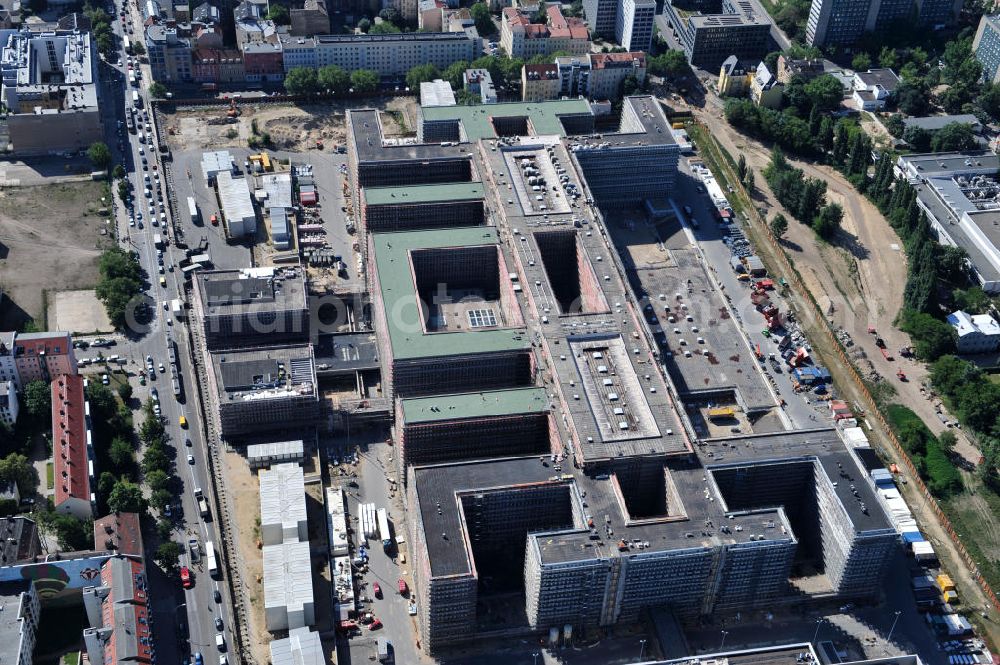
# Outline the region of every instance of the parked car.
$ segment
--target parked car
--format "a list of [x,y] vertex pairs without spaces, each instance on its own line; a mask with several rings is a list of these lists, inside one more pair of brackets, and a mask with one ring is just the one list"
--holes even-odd
[[374,631],[382,628],[383,626],[381,620],[376,618],[368,627],[370,631]]
[[180,570],[180,576],[183,588],[188,589],[192,588],[193,585],[189,569],[184,565]]
[[373,592],[375,597],[381,599],[383,596],[382,592],[381,587],[376,581],[373,585]]

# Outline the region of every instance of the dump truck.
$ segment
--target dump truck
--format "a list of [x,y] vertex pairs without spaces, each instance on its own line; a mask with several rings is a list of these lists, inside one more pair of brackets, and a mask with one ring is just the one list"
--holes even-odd
[[736,416],[733,407],[714,407],[716,408],[709,409],[707,414],[709,419],[730,419]]

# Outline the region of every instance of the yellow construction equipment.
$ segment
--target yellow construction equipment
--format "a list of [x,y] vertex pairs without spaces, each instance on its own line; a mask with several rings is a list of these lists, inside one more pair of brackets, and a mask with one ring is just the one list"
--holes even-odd
[[248,156],[248,161],[254,166],[254,170],[258,172],[270,172],[272,169],[272,163],[267,152],[261,152],[263,153]]
[[708,410],[707,414],[709,419],[729,419],[735,417],[735,410],[731,407],[716,407]]

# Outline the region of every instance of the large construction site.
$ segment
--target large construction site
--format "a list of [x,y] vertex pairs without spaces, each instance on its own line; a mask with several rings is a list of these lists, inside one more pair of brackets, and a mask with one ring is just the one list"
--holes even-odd
[[[348,112],[350,175],[362,206],[369,282],[383,393],[393,400],[399,476],[405,483],[406,517],[422,648],[429,652],[476,639],[497,604],[524,608],[514,622],[524,630],[592,630],[636,620],[646,608],[667,606],[682,621],[818,598],[873,598],[898,539],[860,462],[835,428],[741,433],[727,437],[695,427],[687,413],[709,401],[730,401],[742,414],[774,414],[780,410],[730,312],[687,242],[666,243],[666,262],[640,266],[604,221],[604,208],[643,210],[645,202],[671,197],[679,153],[663,111],[653,97],[626,97],[619,131],[597,135],[589,106],[576,100],[491,106],[420,109],[419,143],[386,141],[377,110]],[[653,310],[677,326],[669,341]]]

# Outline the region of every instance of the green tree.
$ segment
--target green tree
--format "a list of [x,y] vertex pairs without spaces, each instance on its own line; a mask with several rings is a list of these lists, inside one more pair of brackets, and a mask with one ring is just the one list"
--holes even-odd
[[852,60],[851,65],[852,69],[859,71],[867,71],[871,66],[871,57],[866,53],[862,52],[855,55]]
[[117,392],[119,396],[123,403],[127,404],[132,398],[133,394],[133,390],[132,385],[127,381],[125,381],[117,387]]
[[89,159],[98,170],[104,170],[110,168],[112,161],[111,151],[105,143],[101,142],[94,142],[89,147],[87,153]]
[[157,522],[156,528],[157,534],[161,541],[168,541],[172,535],[173,525],[169,519],[165,518],[160,518]]
[[402,17],[399,11],[394,7],[386,7],[379,12],[379,17],[383,20],[398,26],[402,26],[403,22]]
[[367,18],[363,18],[357,23],[357,28],[360,32],[364,33],[368,33],[371,28],[371,21]]
[[747,164],[745,156],[742,152],[739,156],[737,164],[737,176],[740,181],[743,180],[747,172]]
[[981,379],[981,371],[974,365],[953,355],[943,355],[933,362],[930,368],[930,375],[932,384],[939,392],[950,397],[954,397],[962,386],[969,384],[977,384]]
[[158,489],[151,492],[149,501],[149,505],[158,511],[162,512],[165,508],[167,506],[171,504],[173,497],[170,491],[163,489]]
[[411,91],[419,91],[421,82],[429,82],[439,77],[440,73],[437,67],[433,64],[428,63],[414,66],[410,69],[406,75],[406,83]]
[[823,207],[812,223],[813,229],[819,237],[828,240],[832,238],[840,227],[843,216],[843,209],[837,204],[830,204]]
[[844,96],[843,87],[839,80],[831,75],[825,74],[813,79],[806,83],[803,88],[805,94],[810,103],[823,111],[833,111],[839,107]]
[[124,168],[121,164],[116,164],[112,171],[112,178],[119,180],[126,177],[126,172]]
[[21,495],[30,496],[36,492],[39,482],[38,475],[34,467],[25,456],[17,453],[12,453],[0,460],[0,480],[4,483],[15,483]]
[[41,422],[51,418],[52,413],[51,406],[51,391],[50,384],[41,380],[35,380],[28,383],[24,389],[24,405],[27,415],[34,420]]
[[386,21],[381,21],[372,26],[368,33],[369,34],[391,34],[400,33],[401,29],[394,24]]
[[278,25],[290,25],[290,17],[288,9],[283,5],[276,3],[271,3],[266,18]]
[[942,356],[954,353],[956,346],[956,333],[950,325],[925,313],[906,309],[900,316],[900,328],[911,336],[914,341],[915,352],[920,359],[933,362]]
[[103,471],[98,478],[97,493],[100,500],[106,502],[117,480],[111,472],[107,471]]
[[146,501],[142,494],[141,488],[136,484],[124,478],[120,478],[116,483],[108,498],[108,507],[111,511],[116,512],[144,513],[146,509]]
[[879,63],[880,67],[894,69],[898,68],[898,58],[895,50],[887,46],[882,48],[879,54]]
[[169,489],[170,478],[165,471],[159,469],[155,469],[146,474],[145,478],[146,484],[153,490]]
[[944,430],[938,437],[938,443],[942,449],[946,452],[952,451],[957,442],[957,438],[952,430]]
[[659,55],[647,58],[647,66],[650,74],[661,76],[678,76],[688,70],[688,63],[682,50],[669,50]]
[[788,230],[789,224],[786,218],[783,214],[779,213],[771,221],[770,226],[772,233],[776,238],[781,239]]
[[495,33],[496,29],[489,11],[488,5],[484,2],[476,2],[470,7],[470,12],[475,24],[476,29],[481,36],[489,36]]
[[149,89],[149,93],[155,98],[166,98],[168,93],[168,89],[163,83],[159,82],[155,82],[150,85]]
[[142,469],[145,474],[149,474],[156,470],[167,472],[171,466],[171,461],[169,456],[162,445],[157,444],[148,446],[143,456],[142,465]]
[[163,440],[165,433],[165,428],[161,419],[151,412],[149,412],[140,427],[139,435],[141,440],[147,444],[159,443]]
[[464,85],[463,77],[465,70],[469,68],[469,63],[466,61],[456,61],[447,67],[441,74],[441,78],[449,83],[453,90],[461,90]]
[[897,108],[905,114],[913,116],[925,116],[929,109],[928,96],[928,92],[925,86],[921,83],[915,83],[907,81],[903,81],[897,88],[895,95]]
[[317,78],[319,87],[330,92],[335,95],[341,95],[347,92],[350,87],[350,77],[348,73],[337,65],[327,65],[322,67],[318,71]]
[[83,551],[94,548],[93,535],[93,522],[80,520],[73,516],[64,514],[53,514],[50,524],[59,545],[63,550],[72,551]]
[[742,182],[744,186],[748,193],[752,196],[755,191],[755,176],[753,170],[747,170]]
[[950,123],[934,133],[931,142],[931,151],[936,152],[950,152],[970,150],[978,145],[975,135],[969,125],[964,123]]
[[374,92],[378,90],[380,83],[380,79],[378,73],[370,70],[359,69],[351,72],[351,83],[353,88],[356,92],[364,94]]
[[953,300],[956,308],[974,314],[980,314],[988,312],[992,304],[990,297],[983,291],[981,287],[975,286],[965,289],[956,289],[953,293]]
[[319,87],[316,69],[305,67],[294,67],[286,73],[284,84],[286,91],[291,95],[313,95],[318,91]]
[[120,473],[126,472],[131,470],[134,464],[134,447],[132,443],[120,437],[116,437],[112,440],[108,450],[108,457],[115,469]]
[[183,553],[183,549],[181,545],[173,541],[168,541],[160,544],[154,556],[155,561],[166,571],[171,573],[177,570],[179,566],[180,557]]

